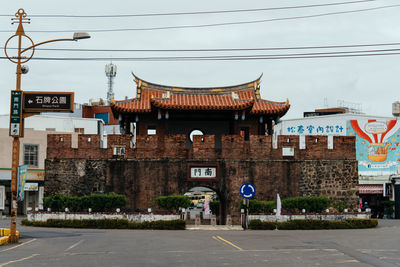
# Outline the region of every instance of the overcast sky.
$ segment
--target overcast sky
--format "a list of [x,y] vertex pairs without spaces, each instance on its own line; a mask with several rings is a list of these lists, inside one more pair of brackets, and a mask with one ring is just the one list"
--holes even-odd
[[[0,47],[4,47],[6,40],[15,33],[17,25],[11,25],[12,15],[20,8],[24,8],[31,20],[31,24],[24,24],[25,32],[36,43],[51,39],[71,37],[73,31],[88,31],[93,38],[76,42],[60,42],[44,45],[39,48],[116,50],[127,49],[179,49],[274,48],[336,46],[367,44],[388,44],[400,42],[400,4],[398,0],[381,0],[315,7],[193,15],[124,17],[79,18],[61,17],[40,17],[36,15],[120,15],[258,9],[350,2],[352,0],[303,0],[291,1],[255,0],[239,1],[233,0],[171,1],[127,1],[123,0],[105,1],[101,0],[93,1],[16,0],[3,3],[0,13]],[[75,102],[86,103],[92,98],[106,98],[107,84],[104,68],[112,59],[118,68],[114,86],[115,100],[136,96],[136,87],[131,72],[145,80],[166,85],[202,87],[235,85],[253,80],[263,74],[261,88],[262,98],[275,101],[284,101],[288,98],[292,106],[284,119],[302,117],[303,112],[325,107],[336,107],[339,101],[361,105],[363,112],[369,115],[390,116],[392,103],[400,99],[400,55],[277,59],[238,60],[160,61],[118,60],[124,58],[216,56],[299,54],[390,49],[389,53],[400,53],[400,45],[383,45],[346,48],[244,51],[178,52],[143,52],[38,50],[27,64],[30,72],[22,77],[22,91],[75,91]],[[3,96],[0,100],[0,114],[9,113],[10,91],[15,89],[15,64],[5,59],[2,50],[0,62],[0,86]],[[220,26],[148,30],[101,31],[114,29],[143,29],[184,25],[200,25],[222,23],[261,21],[266,22],[234,24]],[[94,61],[76,60],[37,60],[41,58],[106,58]],[[264,21],[281,18],[293,18],[285,20]],[[311,15],[319,15],[314,17],[300,18]],[[16,47],[11,42],[8,47]],[[10,48],[9,54],[16,52]]]

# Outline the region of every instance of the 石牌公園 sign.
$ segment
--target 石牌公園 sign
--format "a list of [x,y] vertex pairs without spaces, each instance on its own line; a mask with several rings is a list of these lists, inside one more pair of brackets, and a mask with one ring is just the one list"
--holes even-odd
[[24,91],[23,94],[23,108],[22,106],[24,112],[73,112],[74,98],[74,92],[42,92],[28,91]]

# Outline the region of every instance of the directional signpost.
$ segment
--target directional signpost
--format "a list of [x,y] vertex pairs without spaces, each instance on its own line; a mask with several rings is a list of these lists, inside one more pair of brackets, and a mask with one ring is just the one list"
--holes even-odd
[[249,203],[249,199],[253,198],[255,195],[256,191],[255,186],[251,183],[244,183],[240,188],[240,193],[241,195],[244,199],[245,207],[246,207],[244,223],[245,223],[243,226],[244,230],[248,229],[248,217]]
[[43,92],[27,91],[23,91],[23,111],[26,112],[73,112],[74,96],[74,92]]

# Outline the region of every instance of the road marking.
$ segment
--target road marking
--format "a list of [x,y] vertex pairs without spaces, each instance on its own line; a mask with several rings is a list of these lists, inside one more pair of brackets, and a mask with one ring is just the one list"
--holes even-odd
[[243,251],[243,249],[229,241],[226,240],[219,236],[213,236],[212,238],[218,241],[222,241],[228,244],[241,251]]
[[28,241],[18,245],[14,246],[13,247],[2,250],[0,250],[0,252],[3,252],[11,250],[16,248],[30,243],[37,240],[38,239],[32,239]]
[[68,251],[77,246],[83,242],[85,241],[83,240],[81,240],[76,243],[67,248],[65,251]]
[[32,255],[27,257],[11,261],[10,261],[0,264],[0,267],[2,267],[10,264],[13,263],[19,262],[30,259],[39,255],[41,254],[32,254]]
[[292,252],[308,252],[317,251],[321,251],[321,249],[265,249],[263,250],[243,250],[241,251],[252,252],[281,252],[285,253]]
[[76,256],[77,255],[93,255],[108,254],[114,254],[116,253],[111,251],[108,251],[104,252],[84,252],[68,253],[64,253],[64,255]]
[[351,259],[353,260],[347,260],[337,261],[336,263],[340,264],[347,263],[357,263],[361,262],[355,259]]

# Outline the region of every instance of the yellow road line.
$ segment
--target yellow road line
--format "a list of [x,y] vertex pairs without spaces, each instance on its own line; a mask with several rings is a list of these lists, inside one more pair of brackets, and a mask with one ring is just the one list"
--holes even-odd
[[213,236],[213,239],[220,241],[219,240],[224,242],[228,244],[241,251],[243,251],[243,249],[229,241],[226,240],[219,236]]
[[242,250],[245,252],[308,252],[319,251],[322,249],[266,249],[262,250]]
[[36,238],[34,239],[32,239],[28,241],[18,245],[8,248],[9,249],[0,250],[0,253],[3,252],[11,250],[16,248],[27,244],[37,240]]
[[41,254],[32,254],[32,255],[27,257],[11,261],[0,264],[0,267],[2,267],[12,263],[19,262],[29,259],[30,259],[39,255]]

